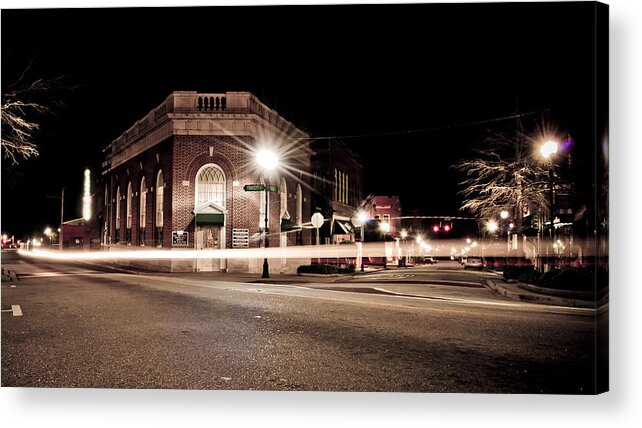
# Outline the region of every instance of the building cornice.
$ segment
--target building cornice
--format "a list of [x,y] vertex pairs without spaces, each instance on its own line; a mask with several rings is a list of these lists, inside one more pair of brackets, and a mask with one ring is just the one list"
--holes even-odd
[[[190,92],[173,92],[164,101],[117,138],[105,149],[107,159],[103,164],[103,175],[113,169],[172,136],[191,135],[248,136],[256,139],[268,137],[293,142],[299,141],[300,147],[310,154],[309,135],[298,128],[262,103],[250,92],[229,92],[217,94]],[[216,100],[216,104],[209,102],[203,100]]]

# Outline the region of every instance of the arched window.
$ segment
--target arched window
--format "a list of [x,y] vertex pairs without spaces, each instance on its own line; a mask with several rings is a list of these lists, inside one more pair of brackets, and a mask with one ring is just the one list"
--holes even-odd
[[197,175],[196,182],[196,199],[195,206],[198,207],[208,202],[212,202],[222,207],[225,207],[225,177],[222,170],[214,164],[208,164],[201,169]]
[[163,219],[164,197],[164,180],[162,170],[159,170],[157,177],[156,184],[156,196],[155,219],[155,224],[157,228],[163,228]]
[[144,175],[141,180],[139,196],[139,245],[145,245],[146,233],[145,235],[146,223],[146,198],[147,194],[146,181]]
[[302,189],[300,184],[297,184],[296,197],[296,224],[298,225],[302,225],[303,221],[303,204]]
[[132,226],[132,204],[133,196],[131,182],[128,185],[127,189],[126,210],[127,215],[126,222],[126,228],[131,230]]
[[139,228],[146,228],[146,198],[147,194],[146,181],[144,176],[141,180],[140,190],[139,219]]
[[120,229],[121,225],[121,216],[120,209],[121,205],[120,201],[121,199],[120,188],[118,185],[116,193],[116,201],[115,212],[116,210],[115,219],[115,227],[117,231]]
[[282,177],[280,182],[280,186],[279,190],[280,194],[280,217],[283,218],[289,218],[289,214],[287,210],[287,185],[286,181],[284,177]]

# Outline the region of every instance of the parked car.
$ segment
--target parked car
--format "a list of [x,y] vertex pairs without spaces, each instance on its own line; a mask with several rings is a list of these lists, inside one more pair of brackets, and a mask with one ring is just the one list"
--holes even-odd
[[481,270],[483,267],[483,263],[481,258],[475,257],[467,257],[463,264],[464,265],[464,269],[477,269]]
[[426,264],[435,264],[438,262],[437,259],[431,256],[425,256],[427,257],[423,257],[423,263]]

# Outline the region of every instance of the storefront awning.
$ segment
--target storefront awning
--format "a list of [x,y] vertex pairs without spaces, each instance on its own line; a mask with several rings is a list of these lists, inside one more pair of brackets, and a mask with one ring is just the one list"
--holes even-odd
[[334,227],[334,234],[350,234],[354,233],[355,229],[355,227],[350,220],[341,220],[335,219],[335,223],[340,227]]
[[298,225],[291,220],[289,219],[282,218],[281,221],[281,232],[285,232],[293,230],[299,230],[303,227],[300,225]]
[[195,215],[195,223],[198,225],[224,225],[224,214],[200,213]]

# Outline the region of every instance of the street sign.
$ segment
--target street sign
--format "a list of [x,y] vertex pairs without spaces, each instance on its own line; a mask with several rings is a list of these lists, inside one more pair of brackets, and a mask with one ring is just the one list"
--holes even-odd
[[267,188],[269,192],[278,193],[278,187],[273,185],[268,185]]
[[322,214],[320,213],[315,213],[311,218],[311,222],[314,227],[318,229],[319,228],[323,225],[324,221],[324,218]]
[[245,191],[263,191],[265,190],[265,186],[262,184],[252,184],[248,185],[245,185],[244,188]]
[[180,246],[184,247],[189,245],[189,238],[188,240],[189,233],[185,231],[173,231],[172,234],[172,246]]

